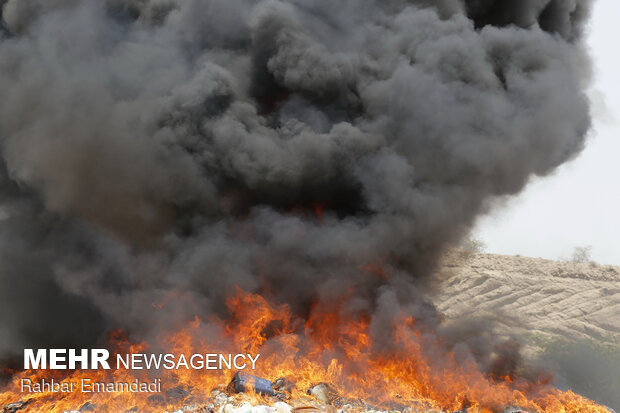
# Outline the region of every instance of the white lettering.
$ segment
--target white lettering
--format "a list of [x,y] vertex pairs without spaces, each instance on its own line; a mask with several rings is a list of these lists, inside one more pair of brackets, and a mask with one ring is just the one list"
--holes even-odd
[[220,360],[219,367],[221,369],[222,369],[222,365],[225,365],[228,370],[232,369],[231,368],[232,362],[232,357],[229,353],[227,358],[222,354],[220,354],[219,357],[219,362]]
[[88,369],[88,352],[86,349],[82,349],[79,356],[76,355],[76,349],[69,349],[69,369],[76,369],[76,362],[79,361],[81,365],[81,369]]
[[256,354],[256,357],[254,358],[249,354],[247,355],[250,361],[252,366],[252,370],[255,370],[256,367],[255,366],[256,362],[260,356],[260,354]]
[[64,364],[67,358],[63,356],[66,352],[66,349],[49,349],[49,353],[50,355],[49,359],[50,363],[50,369],[67,369],[66,364]]
[[126,354],[124,359],[123,356],[119,354],[117,354],[117,369],[120,369],[120,367],[122,364],[125,369],[129,369],[129,355]]
[[237,359],[240,358],[244,359],[245,361],[245,355],[243,354],[238,354],[234,356],[233,361],[233,362],[235,369],[242,370],[246,368],[247,364],[248,363],[243,363],[242,365],[238,365],[237,363]]
[[46,369],[46,352],[42,349],[38,349],[36,357],[34,355],[34,349],[24,349],[24,370],[35,369]]
[[[191,356],[190,361],[191,368],[196,370],[205,368],[204,367],[204,359],[202,355],[200,354],[195,354]],[[196,359],[197,357],[199,360],[198,364],[196,364],[194,360]]]
[[100,364],[103,369],[109,370],[110,367],[107,361],[109,357],[109,351],[105,349],[92,349],[91,352],[91,369],[97,369]]

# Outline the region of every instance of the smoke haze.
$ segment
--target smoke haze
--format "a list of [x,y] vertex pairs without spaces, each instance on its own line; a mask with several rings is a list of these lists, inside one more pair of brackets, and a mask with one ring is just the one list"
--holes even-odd
[[[580,37],[591,2],[576,0],[480,1],[365,0],[209,1],[187,0],[9,0],[4,2],[0,30],[0,193],[4,218],[0,224],[0,356],[19,355],[24,347],[71,347],[95,341],[111,328],[122,328],[142,337],[196,315],[225,314],[224,300],[238,287],[290,304],[297,315],[305,315],[314,301],[340,303],[340,311],[370,316],[372,332],[378,339],[395,316],[405,311],[433,329],[441,319],[424,294],[424,283],[445,247],[459,239],[496,197],[518,193],[533,175],[546,175],[581,151],[590,123],[588,104],[583,92],[590,72]],[[168,298],[173,291],[177,296],[161,311],[153,312],[153,304]],[[372,266],[380,266],[389,277],[378,277]],[[500,368],[489,360],[491,371]]]

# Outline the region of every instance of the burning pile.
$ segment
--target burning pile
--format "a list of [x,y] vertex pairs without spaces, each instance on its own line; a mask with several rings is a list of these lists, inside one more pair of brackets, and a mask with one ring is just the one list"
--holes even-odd
[[[77,392],[62,394],[45,393],[25,396],[23,411],[48,411],[63,412],[85,405],[94,411],[152,411],[175,410],[179,405],[196,406],[198,410],[242,413],[253,405],[272,405],[276,408],[286,408],[275,402],[285,402],[300,413],[320,410],[325,413],[337,409],[347,412],[378,411],[400,411],[415,412],[438,411],[450,412],[466,409],[471,412],[503,412],[515,405],[532,412],[593,412],[609,413],[607,409],[570,392],[560,392],[544,382],[534,382],[512,377],[494,378],[480,372],[474,360],[459,360],[458,355],[447,350],[434,335],[417,328],[413,319],[405,318],[398,320],[387,329],[397,342],[390,352],[375,349],[365,320],[338,320],[335,312],[326,313],[318,308],[305,323],[293,316],[287,306],[273,307],[260,296],[239,291],[236,297],[228,302],[232,318],[226,321],[214,320],[204,324],[198,320],[175,334],[162,338],[167,350],[180,354],[190,354],[196,350],[222,352],[235,348],[250,353],[260,353],[262,360],[251,373],[225,372],[221,374],[187,369],[156,372],[165,385],[162,394],[135,394],[119,392],[88,394]],[[78,383],[84,376],[99,381],[132,381],[135,377],[136,371],[117,370],[112,372],[100,371],[75,372],[67,381]],[[14,385],[0,397],[0,403],[8,404],[24,397],[19,391],[18,380],[24,377],[54,377],[39,371],[21,373],[15,378]],[[118,352],[143,352],[146,345],[131,345],[117,334],[113,339]],[[219,339],[227,338],[219,346],[206,332],[215,333]],[[153,378],[153,370],[137,376],[143,379]]]
[[[129,340],[116,345],[173,351],[260,351],[263,360],[256,374],[273,379],[292,376],[301,394],[314,383],[329,383],[342,397],[374,405],[427,406],[449,410],[472,408],[498,409],[509,403],[542,411],[596,411],[597,407],[575,395],[554,390],[534,373],[523,370],[516,345],[488,334],[483,341],[448,333],[428,297],[426,283],[444,250],[459,239],[497,197],[518,193],[533,175],[546,175],[581,151],[590,123],[585,88],[589,69],[580,38],[591,2],[584,0],[489,1],[467,0],[4,0],[0,28],[0,197],[0,357],[10,363],[25,348],[80,348],[99,344],[110,331],[124,330]],[[188,397],[207,398],[211,388],[233,377],[161,372],[167,384]],[[42,394],[24,407],[58,411],[80,407],[86,400]],[[100,409],[121,410],[148,401],[121,394],[87,401]],[[12,372],[1,401],[21,400],[14,386],[17,378],[41,372]],[[161,395],[165,407],[174,405]]]

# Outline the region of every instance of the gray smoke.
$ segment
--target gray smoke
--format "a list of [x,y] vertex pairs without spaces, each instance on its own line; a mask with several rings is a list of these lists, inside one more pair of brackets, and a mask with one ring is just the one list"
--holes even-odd
[[[533,175],[546,175],[581,151],[590,123],[584,88],[590,71],[580,38],[590,2],[586,0],[220,0],[8,0],[3,4],[0,40],[0,124],[2,221],[0,227],[0,356],[19,354],[24,346],[45,347],[94,341],[110,328],[124,328],[142,337],[196,315],[226,315],[224,299],[238,287],[291,305],[296,314],[306,316],[313,302],[340,303],[340,312],[369,316],[375,337],[382,337],[396,314],[404,311],[418,318],[421,326],[436,327],[441,318],[426,300],[424,283],[446,246],[458,240],[497,197],[519,193]],[[387,277],[377,275],[372,266],[380,266]],[[157,312],[152,303],[169,303]]]
[[616,349],[609,349],[588,341],[579,341],[572,343],[568,343],[558,340],[549,344],[542,353],[537,361],[542,365],[546,365],[556,373],[559,387],[565,389],[571,389],[576,392],[606,405],[616,410],[620,409],[620,396],[618,392],[620,381],[618,374],[620,370],[620,355]]

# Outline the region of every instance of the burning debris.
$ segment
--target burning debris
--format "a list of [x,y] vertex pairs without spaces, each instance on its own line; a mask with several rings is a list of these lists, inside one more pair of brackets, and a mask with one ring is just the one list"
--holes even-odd
[[[282,400],[283,395],[275,392],[266,390],[275,388],[278,382],[283,383],[280,379],[273,381],[238,371],[227,386],[220,384],[216,389],[212,390],[209,397],[200,403],[187,404],[181,408],[168,413],[180,413],[184,412],[195,413],[468,413],[479,412],[479,409],[465,409],[457,411],[442,410],[429,404],[420,403],[410,406],[401,406],[397,407],[392,403],[381,405],[369,405],[360,400],[348,400],[339,396],[337,391],[329,383],[321,383],[311,386],[303,393],[296,393],[295,397],[289,395],[286,400]],[[64,410],[63,413],[109,412],[105,407],[102,411],[94,403],[86,402],[78,410]],[[527,410],[517,407],[510,406],[489,410],[494,413],[540,413],[540,410]],[[10,403],[4,407],[4,412],[16,412],[28,406],[29,402]],[[134,407],[122,412],[126,413],[138,413],[148,411],[153,411],[158,403],[152,403],[148,406],[143,408]],[[182,402],[193,391],[189,389],[176,397]],[[290,393],[293,393],[294,385],[287,381]],[[615,413],[612,409],[604,408],[601,412]],[[31,407],[37,409],[36,402]],[[178,391],[175,387],[172,391]]]
[[273,389],[284,394],[285,395],[289,394],[292,392],[296,385],[295,381],[288,377],[281,377],[273,382]]
[[[292,391],[295,389],[295,383],[289,379],[285,378],[280,378],[272,382],[266,379],[255,376],[242,372],[237,372],[227,387],[228,392],[239,393],[256,393],[265,396],[272,396],[281,400],[290,399]],[[328,383],[319,383],[308,388],[306,392],[322,403],[328,405],[338,404],[343,405],[342,399],[334,389]]]
[[248,391],[255,392],[263,395],[274,396],[275,392],[272,383],[268,380],[241,372],[237,372],[229,385],[229,389],[235,392],[240,393]]
[[[237,392],[228,386],[226,392],[215,390],[211,393],[211,400],[203,405],[186,406],[182,409],[171,413],[187,412],[232,413],[444,413],[440,410],[429,406],[402,407],[398,409],[389,409],[376,406],[370,406],[358,403],[343,403],[337,408],[330,403],[325,401],[322,393],[326,388],[335,393],[334,389],[326,382],[308,389],[308,394],[314,396],[310,398],[289,399],[287,402],[279,401],[275,398],[261,400],[264,404],[252,404],[252,399],[247,397],[243,392]],[[509,406],[494,410],[494,413],[540,413],[537,411],[532,411],[513,406]],[[465,409],[457,412],[444,412],[447,413],[469,413],[473,411]],[[608,412],[615,413],[610,408]]]
[[340,400],[340,396],[338,394],[329,384],[325,383],[320,383],[310,387],[307,391],[307,394],[314,396],[316,399],[322,403],[331,405]]
[[4,406],[3,411],[5,413],[14,413],[25,408],[29,405],[30,401],[20,401],[18,402],[10,403]]
[[[139,411],[162,411],[184,405],[207,409],[211,404],[225,406],[230,404],[223,413],[270,413],[254,411],[256,406],[275,406],[276,401],[283,401],[300,413],[318,410],[324,413],[362,413],[370,411],[396,411],[407,413],[426,411],[454,412],[464,408],[469,413],[504,413],[503,406],[522,406],[529,413],[554,413],[563,409],[568,412],[609,413],[603,407],[571,392],[562,392],[545,383],[534,384],[524,379],[495,378],[485,375],[473,361],[462,362],[431,334],[423,335],[414,328],[414,319],[404,318],[395,327],[394,335],[402,349],[379,357],[375,354],[367,321],[328,320],[320,313],[314,316],[304,325],[287,306],[274,307],[262,297],[240,291],[236,297],[228,302],[233,320],[221,325],[218,335],[253,352],[260,351],[263,362],[252,376],[240,371],[226,381],[229,385],[220,385],[226,374],[204,374],[203,370],[161,370],[161,381],[167,384],[163,392],[138,394],[129,392],[84,393],[79,391],[66,393],[50,392],[37,394],[25,411],[37,411],[42,406],[53,405],[58,413],[86,406],[94,412],[125,411],[134,407]],[[196,348],[208,348],[214,344],[206,339],[203,323],[195,322],[161,340],[171,346],[169,351],[193,353]],[[135,375],[141,375],[143,381],[152,377],[148,370],[76,370],[65,379],[74,383],[93,380],[120,383],[139,380]],[[12,386],[2,394],[2,405],[24,398],[17,385],[21,379],[36,381],[38,376],[51,374],[46,370],[17,373]],[[147,344],[133,344],[115,335],[117,351],[145,353]],[[277,319],[281,333],[271,339],[252,333],[272,328]],[[329,343],[340,343],[338,359]],[[210,397],[207,389],[217,389]],[[300,344],[306,347],[303,352],[299,351]],[[305,332],[296,329],[302,324]],[[353,364],[358,371],[349,370]]]

